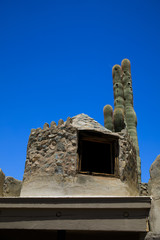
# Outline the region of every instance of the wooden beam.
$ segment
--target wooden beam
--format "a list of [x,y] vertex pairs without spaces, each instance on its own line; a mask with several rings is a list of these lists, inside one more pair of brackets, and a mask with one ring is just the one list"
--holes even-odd
[[84,198],[15,198],[6,199],[8,198],[0,198],[0,229],[21,229],[44,230],[79,230],[100,231],[143,232],[147,232],[148,222],[147,223],[150,207],[150,197],[137,197],[133,198],[127,197],[109,198],[89,198]]

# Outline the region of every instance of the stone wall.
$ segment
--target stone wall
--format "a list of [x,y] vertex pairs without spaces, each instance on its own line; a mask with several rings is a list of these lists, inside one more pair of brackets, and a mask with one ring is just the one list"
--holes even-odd
[[150,196],[150,191],[148,185],[148,183],[140,183],[140,196]]
[[[152,164],[150,168],[150,178],[147,189],[148,189],[148,193],[151,194],[151,200],[152,198],[151,205],[149,220],[149,224],[150,232],[146,235],[145,240],[160,240],[160,155],[158,155],[156,159]],[[146,188],[147,185],[145,184],[141,184],[141,188],[142,187]]]
[[64,178],[70,176],[76,176],[77,147],[77,133],[76,129],[69,124],[70,120],[68,118],[68,122],[65,124],[60,124],[57,126],[53,121],[49,129],[49,125],[45,124],[43,129],[37,128],[39,129],[32,129],[29,139],[27,150],[27,155],[23,180],[25,182],[30,180],[30,178],[38,177],[43,176],[41,177],[48,176],[53,176],[60,178]]
[[156,159],[151,166],[150,171],[149,190],[150,188],[152,199],[150,215],[150,223],[151,231],[155,234],[159,234],[160,236],[160,155],[158,155]]
[[160,234],[156,234],[152,232],[150,232],[146,235],[145,240],[160,240]]
[[78,169],[77,165],[79,155],[78,154],[78,132],[83,129],[88,130],[93,130],[106,136],[115,136],[117,140],[119,135],[113,134],[91,118],[86,115],[82,114],[72,118],[68,118],[66,122],[60,120],[57,127],[54,121],[50,125],[46,123],[42,129],[32,129],[29,139],[27,150],[27,154],[21,196],[47,196],[79,196],[81,195],[86,196],[90,195],[94,196],[101,195],[107,196],[108,195],[122,195],[120,196],[138,195],[137,182],[136,165],[136,154],[131,141],[126,134],[121,134],[119,142],[120,152],[119,159],[120,173],[119,171],[120,178],[87,175],[78,173]]
[[22,183],[23,182],[12,177],[6,177],[4,182],[3,191],[3,197],[19,197],[20,195]]
[[12,177],[6,177],[2,170],[0,168],[0,197],[16,197],[20,196],[21,189],[22,183],[22,181],[20,181]]
[[123,130],[118,134],[120,135],[119,142],[119,165],[120,177],[121,181],[129,183],[127,184],[130,186],[133,192],[135,191],[135,195],[137,195],[139,190],[138,179],[137,163],[136,150],[131,138],[130,137],[128,133],[124,130]]

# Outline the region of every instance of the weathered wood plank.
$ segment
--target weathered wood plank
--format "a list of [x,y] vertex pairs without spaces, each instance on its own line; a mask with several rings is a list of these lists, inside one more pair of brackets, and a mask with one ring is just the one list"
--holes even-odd
[[148,214],[149,211],[145,209],[140,209],[142,210],[136,209],[85,209],[32,209],[34,208],[26,209],[20,208],[22,209],[2,209],[0,213],[0,221],[5,221],[5,218],[12,218],[13,216],[13,222],[15,217],[23,218],[28,217],[37,219],[37,218],[41,217],[42,219],[46,219],[51,217],[53,220],[58,218],[63,219],[117,219],[123,219],[125,218],[130,219],[145,218]]
[[131,208],[139,208],[137,209],[146,208],[150,208],[150,203],[146,203],[148,202],[144,203],[101,203],[103,204],[97,203],[88,204],[90,203],[78,204],[79,203],[70,204],[39,204],[41,203],[25,204],[20,203],[18,204],[13,204],[9,203],[9,204],[4,203],[0,203],[0,208],[36,208],[72,208],[74,209],[81,208],[79,209],[84,208],[86,209],[91,208],[96,208],[100,209],[111,208],[117,209],[122,208],[130,209]]
[[130,232],[128,231],[135,232],[146,232],[146,219],[98,219],[92,220],[94,219],[86,220],[82,219],[74,220],[57,220],[53,221],[52,219],[43,221],[39,220],[34,221],[34,220],[25,218],[23,221],[17,219],[13,222],[8,221],[4,222],[0,222],[0,229],[20,229],[49,230],[63,230],[61,229],[70,230],[82,230],[103,231],[125,231]]
[[112,197],[108,198],[12,198],[0,199],[0,229],[19,229],[52,230],[75,230],[120,231],[144,232],[147,231],[147,223],[150,207],[150,198],[138,197],[131,198],[123,197]]
[[51,208],[49,207],[55,208],[59,207],[63,208],[117,208],[150,208],[151,201],[151,197],[62,197],[48,198],[44,197],[40,198],[34,198],[30,197],[32,198],[0,198],[0,208],[17,208],[22,207],[27,208],[32,206],[33,207],[38,208],[45,207]]

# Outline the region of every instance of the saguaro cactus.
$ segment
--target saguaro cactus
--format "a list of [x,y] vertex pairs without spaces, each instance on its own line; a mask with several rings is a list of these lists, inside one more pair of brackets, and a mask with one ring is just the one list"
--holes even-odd
[[130,62],[128,59],[124,59],[121,64],[122,70],[122,80],[124,91],[124,97],[125,115],[126,123],[128,132],[130,135],[136,148],[137,158],[137,163],[139,178],[139,182],[141,178],[141,167],[139,153],[139,149],[137,135],[137,128],[136,130],[137,124],[137,119],[136,114],[133,108],[133,95],[132,84],[131,73]]
[[113,119],[112,116],[112,108],[109,104],[104,107],[104,117],[105,127],[111,130],[115,130],[115,132],[120,132],[122,129],[127,128],[127,130],[131,138],[132,139],[136,149],[137,159],[137,163],[138,171],[139,183],[141,180],[141,163],[139,155],[139,149],[137,135],[137,119],[136,114],[133,107],[133,95],[132,86],[131,71],[130,62],[128,59],[124,59],[121,64],[121,65],[122,66],[118,65],[113,66],[112,71],[113,80],[114,100],[114,106]]
[[121,77],[122,73],[121,68],[119,65],[114,65],[112,69],[113,82],[114,98],[114,111],[113,116],[114,128],[116,132],[118,132],[122,130],[125,126],[124,121],[124,97],[123,86]]
[[112,131],[114,130],[113,127],[113,110],[111,105],[107,105],[103,108],[104,118],[104,126],[108,129]]

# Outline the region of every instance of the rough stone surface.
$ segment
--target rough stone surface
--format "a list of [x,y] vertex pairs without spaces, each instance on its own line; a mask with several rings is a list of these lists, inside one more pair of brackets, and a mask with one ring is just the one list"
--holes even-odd
[[[112,132],[111,131],[107,129],[100,124],[92,118],[85,114],[80,114],[72,118],[72,124],[76,129],[81,130],[93,130],[105,133],[110,133]],[[112,133],[114,135],[119,136],[115,133]]]
[[3,188],[3,196],[6,197],[16,197],[20,196],[21,187],[22,185],[22,181],[17,180],[12,177],[6,177],[5,180]]
[[1,168],[0,170],[0,197],[3,196],[3,187],[5,178],[5,174],[3,172]]
[[151,188],[151,193],[154,197],[155,198],[160,197],[160,155],[158,155],[156,159],[152,164],[150,168],[150,176],[149,185]]
[[60,126],[64,123],[63,119],[60,119],[58,122],[58,126]]
[[[125,133],[120,136],[116,133],[113,133],[85,114],[81,114],[72,118],[68,118],[66,122],[57,125],[53,124],[49,129],[37,129],[30,134],[27,150],[27,156],[23,181],[21,196],[81,196],[79,195],[88,196],[94,196],[101,195],[105,196],[112,195],[123,196],[138,195],[136,168],[136,153],[131,141]],[[119,146],[117,151],[120,151],[119,158],[119,178],[114,178],[93,176],[83,175],[78,173],[77,163],[78,159],[78,130],[87,130],[101,133],[107,137],[112,136],[119,138]]]
[[120,137],[119,142],[119,166],[120,178],[123,182],[127,182],[130,187],[131,187],[133,192],[137,195],[139,190],[138,179],[137,162],[135,145],[134,147],[132,140],[129,135],[124,129],[123,131],[119,133]]
[[149,196],[150,195],[150,191],[148,187],[148,183],[140,183],[140,196]]
[[152,232],[150,232],[146,235],[145,240],[160,240],[160,234],[156,234]]
[[25,181],[30,179],[30,177],[37,176],[50,176],[57,175],[61,174],[65,176],[69,175],[71,176],[75,176],[76,172],[77,143],[74,144],[77,137],[77,133],[75,128],[70,125],[66,127],[64,123],[62,125],[49,128],[50,129],[40,129],[30,135],[28,144],[26,164],[25,169],[24,178],[23,180]]
[[56,125],[56,124],[53,120],[50,125],[51,129],[53,126],[53,129]]
[[156,159],[151,166],[150,171],[149,190],[150,188],[152,199],[152,201],[150,215],[150,219],[151,231],[157,234],[160,234],[160,155],[158,155]]
[[45,123],[43,127],[44,131],[45,130],[49,129],[49,124],[47,123]]

